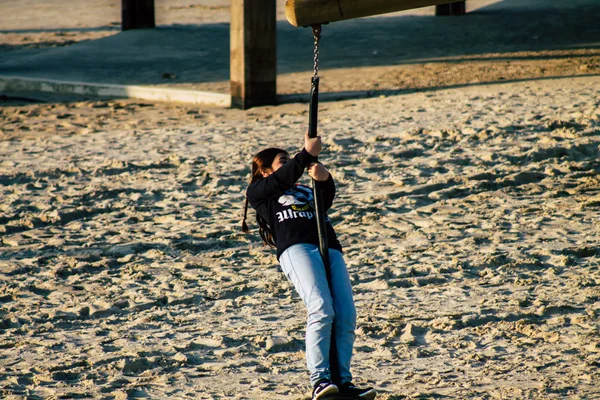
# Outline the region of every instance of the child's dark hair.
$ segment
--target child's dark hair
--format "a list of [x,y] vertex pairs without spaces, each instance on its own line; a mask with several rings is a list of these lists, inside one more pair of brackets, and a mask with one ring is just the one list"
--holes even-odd
[[[252,161],[252,170],[251,183],[255,182],[264,178],[262,173],[268,171],[271,167],[277,155],[283,153],[288,155],[287,151],[277,148],[268,148],[255,155]],[[257,222],[259,226],[259,233],[264,243],[275,248],[276,246],[268,221],[263,218],[257,213],[256,216]],[[245,202],[243,219],[242,224],[242,231],[246,233],[250,232],[247,224],[246,224],[248,204],[248,198],[246,197]]]

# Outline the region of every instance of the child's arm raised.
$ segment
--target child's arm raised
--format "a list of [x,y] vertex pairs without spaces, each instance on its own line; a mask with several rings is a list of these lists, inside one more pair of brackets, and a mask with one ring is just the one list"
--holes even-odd
[[304,146],[303,150],[285,164],[268,176],[251,184],[247,190],[246,195],[250,203],[254,206],[256,203],[281,194],[294,185],[300,178],[309,164],[316,161],[318,156],[322,149],[322,144],[320,135],[312,139],[306,132],[304,140]]

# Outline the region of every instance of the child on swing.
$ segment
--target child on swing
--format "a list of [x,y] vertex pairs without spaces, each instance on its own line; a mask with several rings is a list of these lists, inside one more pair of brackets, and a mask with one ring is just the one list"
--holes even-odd
[[[307,308],[308,317],[305,340],[307,364],[313,389],[312,398],[319,399],[326,396],[340,394],[371,400],[375,398],[377,392],[373,388],[360,389],[353,384],[350,366],[355,336],[356,314],[349,275],[342,254],[342,249],[328,217],[326,223],[331,273],[331,290],[328,284],[325,268],[319,249],[319,241],[312,189],[297,183],[307,168],[309,177],[321,182],[324,209],[328,210],[332,205],[335,193],[335,185],[330,172],[316,160],[322,148],[321,137],[311,138],[306,133],[304,149],[291,159],[285,150],[270,148],[261,151],[253,158],[251,181],[247,190],[242,230],[249,233],[246,222],[248,203],[255,209],[260,235],[264,243],[277,248],[277,257],[284,273],[292,283]],[[340,381],[332,382],[329,357],[332,331],[334,332]]]

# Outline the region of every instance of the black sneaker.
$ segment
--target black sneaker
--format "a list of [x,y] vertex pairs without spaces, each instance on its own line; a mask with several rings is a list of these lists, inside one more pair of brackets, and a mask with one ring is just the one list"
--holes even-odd
[[319,381],[316,384],[313,389],[312,400],[316,400],[329,395],[339,394],[339,388],[329,380],[323,379]]
[[351,382],[347,382],[341,386],[340,390],[340,394],[346,395],[354,397],[358,399],[374,400],[377,394],[374,388],[366,388],[362,389],[357,387]]

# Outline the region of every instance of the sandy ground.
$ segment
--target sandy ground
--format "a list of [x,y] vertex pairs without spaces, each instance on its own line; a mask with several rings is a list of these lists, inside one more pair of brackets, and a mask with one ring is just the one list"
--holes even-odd
[[[439,63],[368,66],[373,74],[361,74],[362,68],[340,69],[341,73],[356,73],[351,90],[374,90],[373,84],[384,85],[374,98],[322,103],[320,125],[326,146],[322,159],[337,180],[339,193],[331,215],[343,246],[354,286],[359,319],[353,368],[357,383],[375,385],[382,399],[600,399],[600,245],[600,79],[595,69],[596,46],[572,46],[556,57],[527,57],[509,80],[510,69],[490,53],[456,63],[455,85],[436,84],[440,74],[425,67]],[[273,252],[259,243],[258,235],[245,235],[239,229],[251,155],[271,144],[299,151],[307,120],[306,104],[291,104],[241,111],[135,101],[44,97],[45,102],[33,103],[24,95],[1,98],[0,108],[0,397],[10,399],[98,398],[205,399],[306,399],[309,392],[303,349],[305,313],[297,295],[278,268]],[[416,91],[389,87],[392,68],[404,68]],[[33,46],[42,42],[11,26],[2,36],[5,47],[18,40]],[[483,73],[479,83],[473,81],[473,64]],[[59,28],[68,27],[66,15],[53,21]],[[92,40],[79,30],[69,40]],[[220,9],[213,9],[215,20],[221,21]],[[82,28],[98,26],[92,18]],[[224,4],[205,2],[207,9]],[[333,91],[349,89],[330,84]]]

